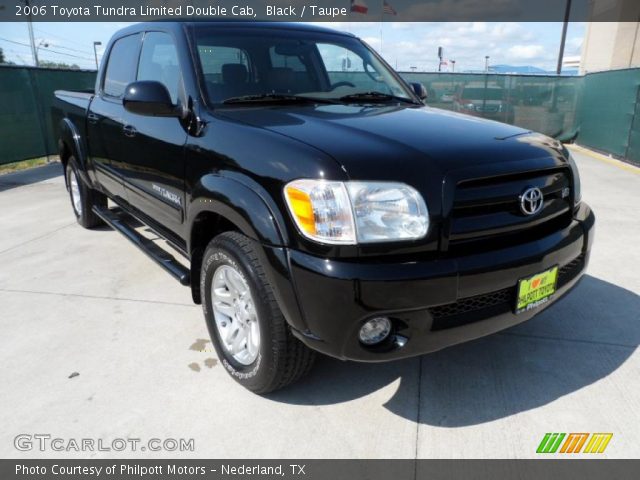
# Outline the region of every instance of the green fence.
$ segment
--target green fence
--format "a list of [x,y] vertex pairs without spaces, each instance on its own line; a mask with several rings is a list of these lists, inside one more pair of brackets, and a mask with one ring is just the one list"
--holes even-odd
[[[594,73],[579,77],[571,77],[520,75],[485,75],[412,73],[402,74],[409,81],[422,82],[427,88],[429,95],[427,103],[437,107],[494,118],[555,137],[565,141],[574,140],[578,143],[640,164],[640,69],[620,70]],[[505,102],[502,113],[465,112],[465,104],[478,104],[477,99],[465,102],[465,90],[470,86],[483,88],[470,98],[487,91],[485,98],[500,96]]]
[[576,112],[580,97],[583,78],[577,77],[478,74],[453,74],[407,73],[402,75],[408,82],[422,82],[428,90],[427,103],[432,106],[495,120],[516,125],[564,140],[572,139],[577,132]]
[[22,67],[0,66],[0,164],[4,164],[51,154],[57,154],[57,147],[52,127],[50,114],[54,91],[59,89],[82,90],[93,90],[95,79],[95,71],[45,69]]
[[580,128],[579,137],[580,144],[597,149],[634,162],[640,162],[640,115],[640,105],[638,96],[640,89],[640,69],[631,69],[588,74],[583,79],[583,91],[577,109],[577,122]]
[[[430,73],[400,73],[407,81],[424,83],[428,93],[427,103],[432,106],[505,122],[543,133],[565,141],[574,140],[580,144],[640,163],[640,68],[590,74],[582,77],[560,77],[556,76]],[[50,117],[50,107],[55,89],[93,90],[95,72],[0,66],[0,164],[57,153]],[[343,72],[332,72],[332,81],[347,81],[354,76],[363,76],[367,73]],[[371,87],[375,88],[375,78],[371,76]]]
[[[564,141],[574,140],[583,145],[635,162],[640,162],[640,69],[629,69],[589,74],[581,77],[562,77],[556,76],[434,73],[400,73],[408,82],[421,82],[428,91],[427,104],[439,108],[496,120],[546,134]],[[348,81],[358,75],[360,83],[366,73],[350,72],[333,73],[335,81]],[[370,88],[375,89],[376,82],[374,77],[370,77]]]

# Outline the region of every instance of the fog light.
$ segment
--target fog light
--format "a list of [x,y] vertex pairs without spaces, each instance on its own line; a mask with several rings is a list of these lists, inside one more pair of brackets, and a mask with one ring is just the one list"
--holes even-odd
[[367,345],[374,345],[380,343],[388,337],[391,331],[391,323],[389,319],[385,317],[377,317],[366,322],[361,328],[359,332],[359,338],[361,342]]

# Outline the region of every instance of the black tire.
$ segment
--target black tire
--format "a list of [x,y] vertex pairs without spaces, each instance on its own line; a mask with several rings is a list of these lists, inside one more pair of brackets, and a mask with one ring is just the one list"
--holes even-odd
[[[258,258],[254,242],[242,234],[235,232],[226,232],[215,237],[208,245],[203,256],[200,285],[203,309],[209,332],[221,363],[235,380],[249,390],[257,394],[264,394],[277,390],[297,381],[310,371],[315,359],[315,353],[292,335],[291,331],[274,298],[272,287],[268,282],[262,265]],[[244,365],[236,361],[225,348],[220,338],[213,311],[211,287],[214,274],[219,267],[225,265],[231,266],[238,272],[249,286],[257,314],[260,334],[258,357],[250,365]]]
[[[73,156],[68,159],[65,172],[66,184],[69,194],[71,202],[72,210],[79,224],[85,228],[90,229],[102,225],[103,221],[92,211],[93,206],[107,207],[107,197],[101,193],[91,189],[82,181],[75,158]],[[81,205],[79,211],[74,201],[74,194],[72,190],[72,182],[74,179],[78,186],[79,198]]]

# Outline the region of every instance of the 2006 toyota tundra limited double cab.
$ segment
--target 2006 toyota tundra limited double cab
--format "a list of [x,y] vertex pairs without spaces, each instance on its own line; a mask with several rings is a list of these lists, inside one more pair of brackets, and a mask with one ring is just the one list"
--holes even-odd
[[[108,45],[94,94],[58,91],[53,113],[72,206],[79,223],[88,229],[104,222],[122,233],[190,290],[194,301],[202,304],[209,332],[222,364],[237,381],[254,392],[266,393],[299,379],[311,366],[316,351],[342,359],[377,362],[419,355],[501,330],[531,318],[570,290],[585,271],[593,237],[594,215],[580,197],[578,170],[567,149],[551,138],[500,123],[425,107],[423,85],[405,83],[378,55],[356,37],[318,27],[269,23],[161,23],[135,25],[117,33]],[[185,257],[181,262],[141,232],[143,223]]]

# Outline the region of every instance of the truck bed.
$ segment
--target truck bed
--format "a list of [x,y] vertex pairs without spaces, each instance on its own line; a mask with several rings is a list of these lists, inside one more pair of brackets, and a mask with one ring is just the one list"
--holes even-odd
[[54,93],[56,99],[56,103],[60,102],[69,104],[82,109],[86,111],[94,95],[94,92],[60,90],[56,90]]

